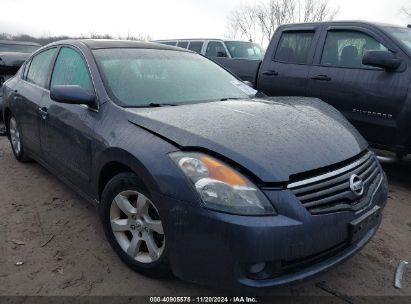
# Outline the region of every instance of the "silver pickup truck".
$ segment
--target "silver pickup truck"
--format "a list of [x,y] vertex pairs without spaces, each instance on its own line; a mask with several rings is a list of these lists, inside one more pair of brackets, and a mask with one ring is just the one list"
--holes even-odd
[[27,58],[36,50],[40,47],[40,44],[29,42],[21,42],[5,40],[0,40],[0,134],[4,134],[5,129],[4,124],[2,120],[3,96],[2,87],[4,82],[15,74]]

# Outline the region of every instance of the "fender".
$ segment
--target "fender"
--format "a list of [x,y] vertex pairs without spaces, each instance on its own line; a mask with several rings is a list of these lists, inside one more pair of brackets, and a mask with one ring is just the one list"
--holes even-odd
[[151,189],[151,193],[152,191],[158,192],[159,187],[157,183],[153,177],[149,172],[145,166],[134,156],[130,153],[120,148],[112,147],[104,150],[98,158],[96,165],[93,171],[93,179],[94,183],[93,187],[94,191],[94,196],[100,200],[101,191],[100,187],[100,183],[101,173],[103,169],[107,164],[115,162],[119,163],[129,168],[140,178],[143,185],[146,189]]

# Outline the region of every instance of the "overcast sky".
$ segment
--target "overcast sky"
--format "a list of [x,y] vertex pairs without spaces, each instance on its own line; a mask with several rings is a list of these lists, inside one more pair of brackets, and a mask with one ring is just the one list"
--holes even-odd
[[[52,35],[68,35],[75,36],[93,33],[127,36],[126,35],[148,34],[154,39],[204,37],[223,37],[226,32],[226,20],[230,11],[244,1],[232,0],[136,0],[71,0],[67,1],[55,0],[0,0],[0,32],[15,34],[24,33],[37,36]],[[329,0],[331,6],[340,6],[340,12],[337,18],[342,20],[353,19],[358,19],[391,23],[405,26],[411,20],[401,13],[401,7],[411,7],[411,0]]]

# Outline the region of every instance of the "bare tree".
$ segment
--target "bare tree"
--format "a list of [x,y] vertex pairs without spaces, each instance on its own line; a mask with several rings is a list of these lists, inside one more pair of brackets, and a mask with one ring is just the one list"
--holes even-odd
[[315,22],[327,20],[332,20],[336,17],[339,12],[339,8],[331,8],[329,5],[328,0],[317,1],[315,0],[304,0],[302,5],[300,1],[298,1],[299,7],[303,6],[303,12],[300,11],[298,21],[301,22]]
[[339,12],[339,8],[330,7],[328,0],[265,0],[260,3],[241,5],[232,11],[229,17],[228,28],[228,34],[234,38],[246,38],[255,41],[263,41],[268,42],[271,38],[274,32],[279,25],[297,22],[315,22],[329,20],[333,20]]
[[237,8],[231,11],[228,21],[228,35],[233,38],[237,38],[246,39],[254,42],[257,38],[256,36],[257,32],[256,13],[255,7],[248,5],[242,5]]
[[407,16],[407,17],[411,18],[411,8],[409,6],[405,7],[405,6],[401,8],[401,12]]

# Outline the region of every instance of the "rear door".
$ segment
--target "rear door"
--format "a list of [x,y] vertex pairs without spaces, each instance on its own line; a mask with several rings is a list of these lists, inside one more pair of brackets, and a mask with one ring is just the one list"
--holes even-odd
[[[98,115],[97,109],[92,109],[86,106],[58,103],[52,100],[49,93],[43,97],[42,109],[45,113],[43,124],[41,128],[41,140],[43,152],[48,163],[54,168],[60,172],[76,186],[86,193],[88,193],[90,180],[91,166],[91,147],[93,135],[92,127],[95,115]],[[55,62],[50,82],[50,88],[56,85],[78,85],[94,94],[94,89],[88,67],[84,58],[80,52],[73,48],[64,46],[60,48],[58,55]]]
[[305,96],[307,93],[307,79],[310,67],[314,56],[316,43],[320,35],[321,27],[315,27],[311,25],[306,26],[290,27],[285,26],[277,30],[267,51],[259,72],[257,88],[270,96]]
[[[406,56],[379,33],[369,28],[346,26],[330,26],[323,33],[315,58],[315,63],[309,72],[309,95],[321,99],[337,108],[351,121],[369,142],[384,147],[393,147],[396,142],[396,118],[402,108],[406,98],[410,73],[405,64]],[[397,56],[404,59],[403,65],[396,71],[386,71],[382,69],[362,65],[362,58],[364,53],[371,50],[379,50],[395,52]]]
[[23,75],[21,79],[18,83],[15,89],[13,99],[14,99],[12,111],[20,127],[22,139],[26,147],[31,152],[41,157],[39,125],[41,120],[41,112],[40,112],[43,96],[48,93],[46,87],[49,77],[52,62],[56,53],[56,48],[50,48],[37,54],[25,65]]

